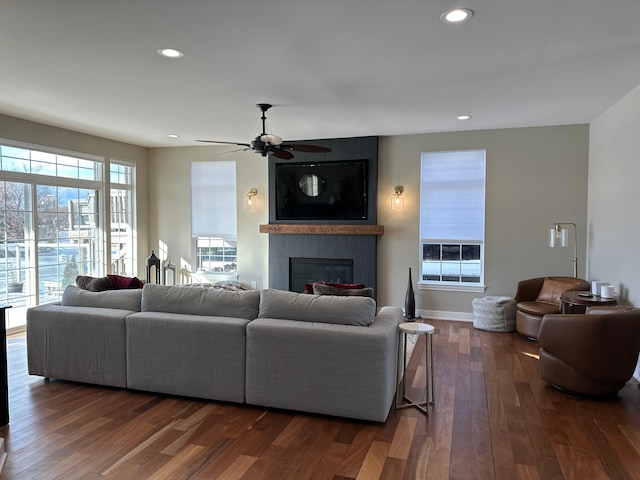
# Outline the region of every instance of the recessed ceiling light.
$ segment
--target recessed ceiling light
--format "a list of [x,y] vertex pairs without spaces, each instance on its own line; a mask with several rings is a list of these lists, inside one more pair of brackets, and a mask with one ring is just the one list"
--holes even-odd
[[179,58],[184,56],[183,52],[177,49],[171,48],[162,48],[164,49],[160,49],[156,52],[162,56],[170,58]]
[[467,120],[471,118],[471,115],[460,115],[456,117],[458,120]]
[[444,12],[440,17],[443,22],[448,23],[459,23],[463,22],[467,20],[473,16],[473,11],[469,9],[463,8],[457,8]]
[[177,134],[168,134],[168,137],[171,138],[179,138],[179,135]]

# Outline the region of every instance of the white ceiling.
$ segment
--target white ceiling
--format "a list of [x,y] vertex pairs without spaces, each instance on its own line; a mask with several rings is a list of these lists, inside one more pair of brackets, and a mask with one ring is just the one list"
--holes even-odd
[[[640,0],[462,0],[239,0],[0,0],[0,113],[149,147],[197,145],[196,138],[247,142],[259,133],[259,112],[254,105],[261,102],[275,104],[268,114],[270,131],[289,140],[452,131],[510,127],[588,123],[640,83]],[[453,5],[471,8],[476,14],[462,26],[441,23],[440,14]],[[158,56],[157,50],[166,46],[184,50],[185,56],[175,61]],[[459,113],[473,116],[465,122],[454,119]],[[168,133],[179,133],[179,139],[167,138]]]

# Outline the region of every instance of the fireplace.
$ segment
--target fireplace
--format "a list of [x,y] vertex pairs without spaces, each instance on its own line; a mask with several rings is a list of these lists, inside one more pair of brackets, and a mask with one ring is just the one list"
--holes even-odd
[[[296,259],[314,262],[319,260],[330,263],[345,259],[351,264],[351,276],[346,278],[341,283],[361,283],[368,287],[376,289],[377,271],[377,235],[323,234],[271,234],[269,242],[269,286],[276,289],[301,291],[299,286],[293,288],[293,284],[300,281],[290,279],[291,271],[291,259]],[[315,281],[324,281],[319,278],[314,278]]]
[[316,282],[326,282],[353,283],[353,259],[347,259],[307,258],[289,258],[290,271],[289,276],[289,290],[301,293],[305,292],[305,284]]

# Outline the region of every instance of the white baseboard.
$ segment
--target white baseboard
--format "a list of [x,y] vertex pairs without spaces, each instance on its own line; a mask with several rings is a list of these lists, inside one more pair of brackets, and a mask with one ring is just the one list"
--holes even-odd
[[457,312],[444,311],[424,310],[417,310],[416,314],[423,318],[429,319],[442,320],[456,321],[469,322],[473,322],[473,313]]

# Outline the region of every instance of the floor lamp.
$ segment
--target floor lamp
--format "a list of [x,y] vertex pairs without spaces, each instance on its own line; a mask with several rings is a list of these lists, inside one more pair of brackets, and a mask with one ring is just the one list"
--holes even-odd
[[574,230],[574,256],[573,261],[574,273],[574,277],[578,277],[577,248],[577,226],[573,223],[554,223],[554,227],[549,230],[549,247],[553,248],[558,246],[563,247],[568,247],[568,230],[563,226],[572,226]]

